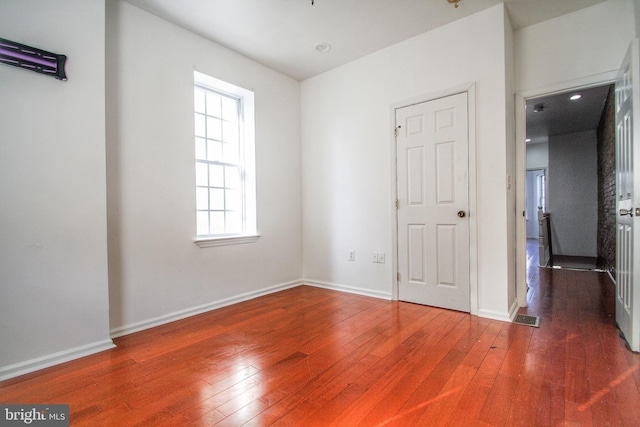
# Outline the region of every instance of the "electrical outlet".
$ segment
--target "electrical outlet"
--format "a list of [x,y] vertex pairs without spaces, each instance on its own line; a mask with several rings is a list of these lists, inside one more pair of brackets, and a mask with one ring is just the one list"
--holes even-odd
[[349,261],[355,261],[355,250],[351,249],[353,250],[349,250]]
[[372,262],[374,263],[378,263],[378,252],[373,251],[371,254],[372,256]]
[[378,252],[378,263],[384,264],[385,262],[385,253],[383,252]]

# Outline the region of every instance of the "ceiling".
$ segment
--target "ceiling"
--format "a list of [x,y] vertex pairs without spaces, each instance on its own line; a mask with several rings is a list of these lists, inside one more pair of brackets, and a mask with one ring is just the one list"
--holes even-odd
[[[301,81],[379,50],[501,3],[503,0],[460,0],[458,8],[444,0],[313,0],[289,0],[125,0],[130,3],[235,51],[297,80]],[[554,134],[575,132],[597,128],[606,93],[606,89],[593,89],[583,92],[583,98],[578,102],[569,102],[564,94],[539,99],[548,107],[543,114],[532,113],[533,108],[527,108],[527,135],[534,142]],[[599,3],[606,0],[504,0],[514,30],[516,30]],[[322,52],[315,47],[320,44],[331,45],[330,51]]]
[[[526,136],[530,144],[547,141],[548,136],[573,133],[597,129],[598,127],[610,85],[592,88],[579,90],[532,99],[526,100]],[[571,95],[580,94],[582,98],[575,100],[570,100]]]
[[[379,50],[501,3],[503,0],[460,0],[458,9],[445,0],[313,0],[306,0],[126,0],[130,3],[216,42],[300,81],[349,62]],[[517,30],[606,0],[504,0],[513,27]],[[332,45],[328,52],[319,52],[316,47],[319,43]]]

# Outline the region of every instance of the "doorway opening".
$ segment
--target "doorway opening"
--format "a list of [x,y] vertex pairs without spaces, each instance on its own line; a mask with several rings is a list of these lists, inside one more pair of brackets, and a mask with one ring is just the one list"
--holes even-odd
[[526,100],[526,185],[525,194],[527,284],[534,283],[538,268],[565,268],[581,270],[602,270],[615,274],[615,136],[614,93],[613,85],[607,84],[601,86],[579,89]]

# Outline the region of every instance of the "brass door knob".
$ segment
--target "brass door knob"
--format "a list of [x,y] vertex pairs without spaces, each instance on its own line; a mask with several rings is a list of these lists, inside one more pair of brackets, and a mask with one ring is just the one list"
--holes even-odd
[[458,217],[462,218],[466,216],[466,215],[465,211],[461,210],[459,212],[458,210],[458,214],[457,212]]

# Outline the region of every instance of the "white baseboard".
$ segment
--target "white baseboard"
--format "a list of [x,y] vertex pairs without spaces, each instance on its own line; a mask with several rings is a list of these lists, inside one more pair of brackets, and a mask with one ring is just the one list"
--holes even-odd
[[478,316],[481,317],[496,320],[507,322],[512,322],[517,312],[517,303],[515,303],[515,310],[513,304],[509,312],[501,312],[492,310],[480,309],[478,311]]
[[509,316],[510,322],[513,322],[517,316],[517,315],[519,308],[520,308],[516,298],[512,304],[512,305],[509,311]]
[[380,292],[362,288],[348,286],[344,285],[321,281],[313,280],[303,280],[302,283],[311,286],[327,289],[350,293],[366,296],[382,299],[391,300],[393,295],[390,293]]
[[110,338],[106,340],[100,341],[58,352],[0,368],[0,381],[5,380],[29,373],[63,363],[83,357],[116,347]]
[[611,271],[608,270],[606,271],[612,282],[615,287],[616,284],[616,280],[612,274]]
[[276,285],[259,290],[216,301],[163,315],[142,321],[129,324],[111,329],[111,337],[115,338],[144,330],[203,313],[266,295],[301,285],[303,281],[297,280]]

